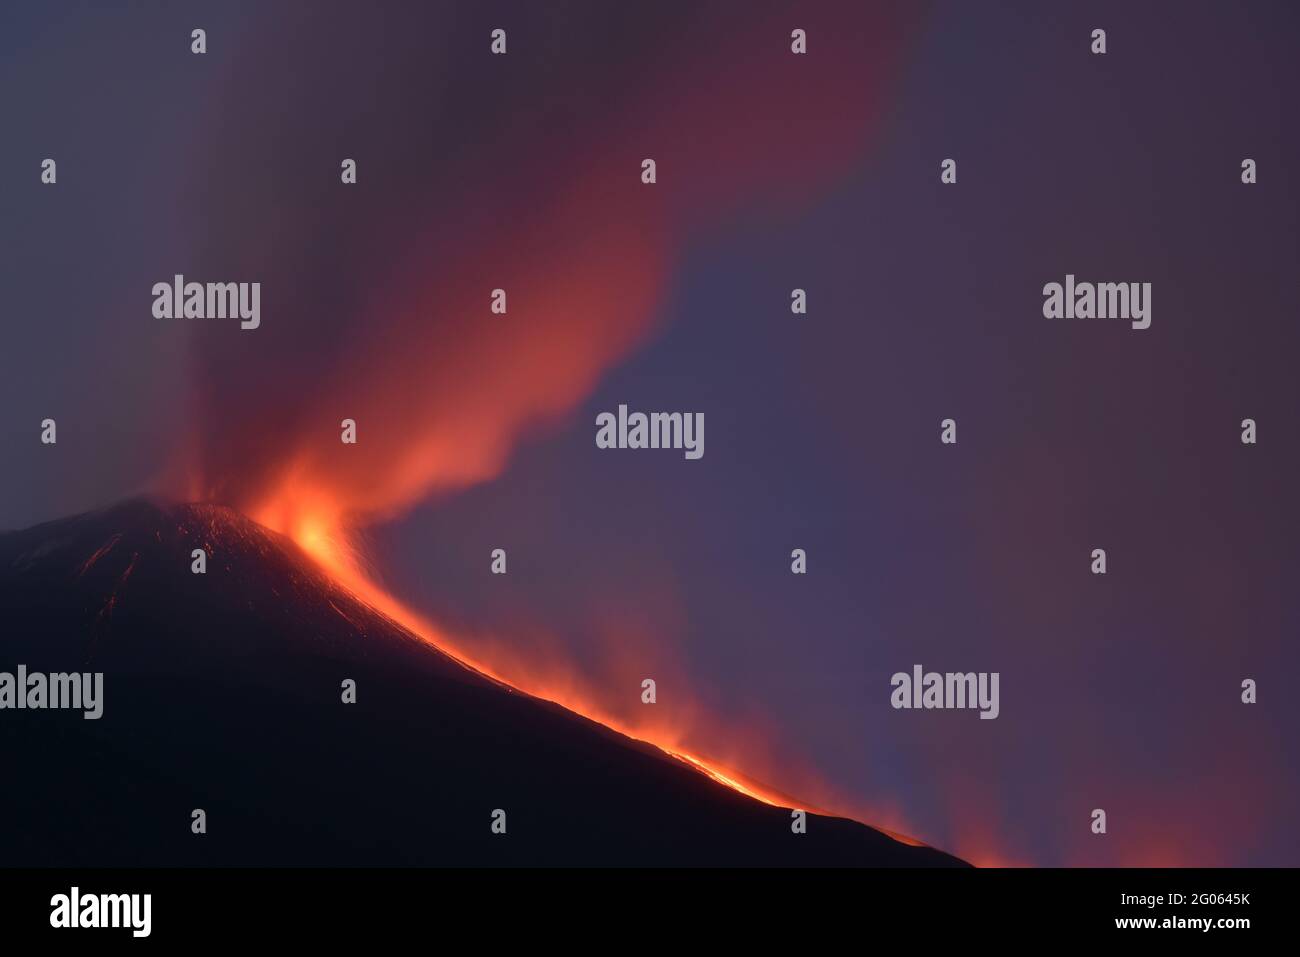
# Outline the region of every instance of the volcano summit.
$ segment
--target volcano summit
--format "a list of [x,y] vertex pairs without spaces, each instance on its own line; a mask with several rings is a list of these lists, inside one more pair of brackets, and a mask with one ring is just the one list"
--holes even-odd
[[[22,825],[0,830],[0,859],[12,865],[729,865],[953,865],[961,862],[932,848],[909,846],[856,821],[808,814],[806,834],[791,833],[791,809],[769,805],[727,787],[677,757],[468,669],[369,606],[325,575],[297,546],[228,508],[134,502],[0,536],[0,606],[7,612],[0,644],[0,670],[100,673],[112,705],[98,721],[82,721],[79,712],[0,711],[0,739],[10,780],[0,792],[0,819]],[[199,547],[209,555],[206,575],[191,574],[190,553]],[[355,681],[356,704],[341,704],[340,686]],[[190,827],[201,808],[207,831]]]

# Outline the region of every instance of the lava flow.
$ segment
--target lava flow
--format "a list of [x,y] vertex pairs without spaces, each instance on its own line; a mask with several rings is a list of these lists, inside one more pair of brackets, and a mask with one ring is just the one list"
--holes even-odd
[[[632,729],[598,707],[592,701],[576,697],[571,690],[562,694],[514,674],[507,675],[482,659],[466,652],[450,635],[385,590],[361,567],[356,551],[343,528],[320,515],[272,504],[253,510],[253,519],[288,536],[341,586],[424,641],[465,666],[511,690],[549,701],[635,740],[652,745],[721,784],[769,805],[801,808],[826,815],[830,812],[799,802],[736,771],[681,748],[677,742],[644,729]],[[922,846],[919,841],[887,831],[902,842]]]

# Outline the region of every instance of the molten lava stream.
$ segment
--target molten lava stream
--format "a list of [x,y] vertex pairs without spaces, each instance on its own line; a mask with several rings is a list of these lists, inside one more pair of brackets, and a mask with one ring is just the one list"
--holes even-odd
[[[799,802],[738,772],[683,749],[663,736],[642,729],[632,730],[588,701],[576,699],[572,693],[559,695],[542,691],[515,677],[507,677],[486,663],[462,652],[445,633],[389,593],[366,574],[356,559],[353,547],[335,523],[295,515],[289,522],[275,520],[284,517],[283,511],[265,508],[255,512],[255,518],[263,524],[287,534],[338,584],[421,639],[466,667],[507,688],[552,703],[605,726],[629,738],[649,744],[721,784],[761,802],[778,807],[796,807],[823,815],[850,817]],[[893,831],[877,828],[900,842],[913,846],[925,846],[923,842]]]

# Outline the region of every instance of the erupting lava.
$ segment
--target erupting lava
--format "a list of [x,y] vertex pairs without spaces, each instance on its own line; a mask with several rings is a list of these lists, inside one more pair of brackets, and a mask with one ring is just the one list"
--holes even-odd
[[[549,701],[659,749],[720,783],[768,804],[816,810],[684,748],[677,731],[619,720],[551,662],[525,661],[507,648],[463,641],[408,607],[376,582],[359,556],[352,533],[363,525],[395,518],[432,496],[458,491],[500,475],[521,438],[571,415],[611,369],[645,342],[664,313],[676,267],[691,246],[735,225],[737,213],[762,217],[809,202],[854,169],[871,139],[910,19],[846,7],[833,30],[826,24],[817,58],[788,55],[789,24],[776,12],[740,29],[721,13],[717,31],[702,22],[682,31],[673,16],[662,23],[662,68],[620,68],[616,94],[590,98],[586,61],[575,58],[575,72],[549,68],[515,93],[485,100],[482,135],[467,138],[456,153],[416,145],[418,161],[391,170],[352,211],[346,227],[291,235],[292,224],[318,222],[278,186],[261,200],[278,215],[274,247],[249,243],[247,219],[232,217],[228,249],[249,275],[275,274],[281,311],[265,308],[256,351],[228,338],[205,340],[200,400],[206,415],[186,470],[192,498],[228,504],[294,541],[341,586],[457,661],[506,687]],[[558,135],[525,119],[553,107],[566,117]],[[509,285],[509,314],[490,316],[486,296]],[[357,423],[360,439],[345,449],[333,430],[344,417]],[[652,153],[661,160],[657,184],[640,182],[641,160]],[[373,138],[381,142],[397,127],[378,116]],[[314,209],[320,198],[313,185],[296,200]],[[284,110],[265,119],[281,131]],[[243,116],[251,95],[232,100]],[[311,120],[290,109],[289,124]]]

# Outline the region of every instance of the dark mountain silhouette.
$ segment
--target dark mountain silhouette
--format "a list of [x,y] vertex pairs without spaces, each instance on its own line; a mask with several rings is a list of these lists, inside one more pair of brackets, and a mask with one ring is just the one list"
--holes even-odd
[[[131,501],[105,510],[0,535],[0,672],[104,672],[104,717],[86,721],[79,711],[0,710],[0,865],[481,865],[504,864],[681,865],[949,865],[961,862],[934,849],[910,847],[855,821],[809,815],[807,835],[791,834],[789,810],[769,806],[726,788],[657,749],[478,675],[436,651],[329,580],[290,542],[226,508]],[[358,703],[342,705],[339,686],[346,677],[358,682]],[[207,575],[189,571],[194,547],[209,552]],[[206,810],[208,833],[191,834],[191,810]],[[507,835],[491,834],[491,812],[507,811]]]

